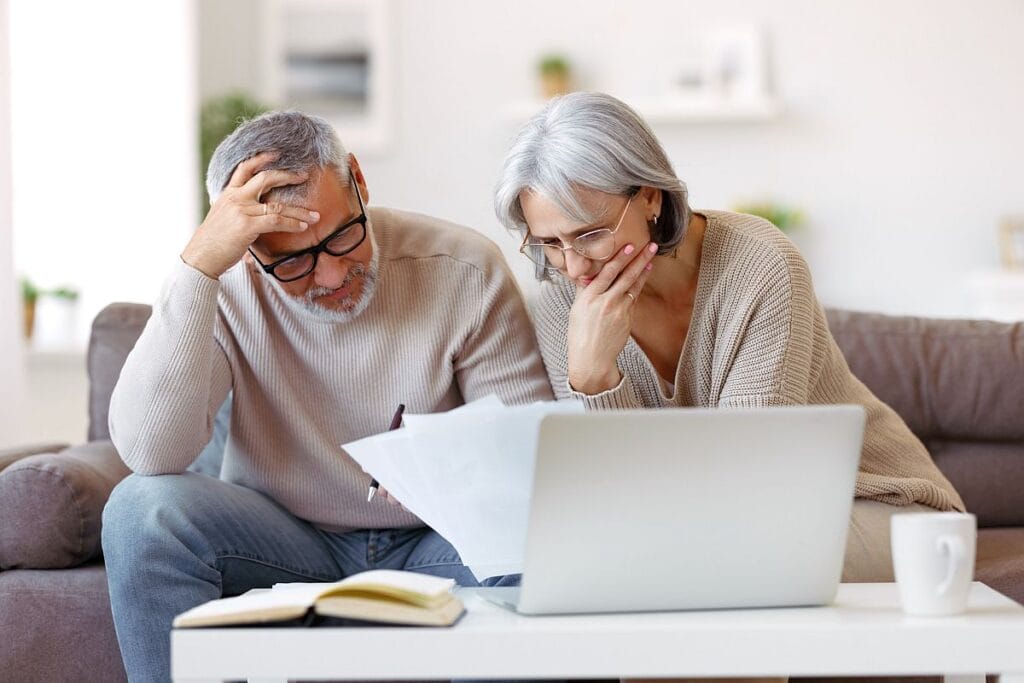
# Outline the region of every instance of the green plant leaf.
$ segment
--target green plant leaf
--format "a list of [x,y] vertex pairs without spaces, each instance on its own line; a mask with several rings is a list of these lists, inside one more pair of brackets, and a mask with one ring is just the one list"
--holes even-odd
[[23,300],[27,302],[34,302],[38,297],[40,293],[37,287],[26,277],[21,277],[20,282],[21,292]]
[[538,64],[538,69],[541,74],[546,75],[556,75],[568,74],[570,70],[570,65],[568,59],[560,55],[553,54],[542,57]]
[[772,223],[782,231],[787,232],[803,223],[803,215],[799,210],[767,201],[761,201],[736,204],[732,209],[736,212],[757,216],[765,219]]

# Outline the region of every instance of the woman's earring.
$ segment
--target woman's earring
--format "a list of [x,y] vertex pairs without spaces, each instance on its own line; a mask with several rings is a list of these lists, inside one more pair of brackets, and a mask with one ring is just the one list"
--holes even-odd
[[655,231],[657,230],[658,216],[654,214],[647,222],[648,228],[652,238],[656,235]]

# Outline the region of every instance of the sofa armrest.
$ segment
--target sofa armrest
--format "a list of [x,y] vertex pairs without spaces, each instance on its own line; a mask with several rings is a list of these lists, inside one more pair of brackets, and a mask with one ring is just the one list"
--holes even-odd
[[55,453],[68,448],[68,444],[64,443],[42,443],[5,449],[0,449],[0,472],[8,466],[26,457],[43,453]]
[[123,463],[110,441],[94,441],[55,453],[44,453],[25,457],[0,472],[0,570],[16,568],[45,569],[73,567],[99,556],[102,511],[112,490],[130,471]]

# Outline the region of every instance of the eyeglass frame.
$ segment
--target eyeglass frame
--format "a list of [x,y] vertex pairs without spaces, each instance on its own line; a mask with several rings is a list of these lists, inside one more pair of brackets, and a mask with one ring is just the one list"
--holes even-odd
[[601,258],[587,256],[574,246],[579,239],[603,232],[609,233],[614,239],[614,235],[621,226],[633,198],[637,195],[639,191],[635,191],[630,194],[614,228],[600,228],[586,232],[573,238],[570,244],[566,246],[557,246],[553,244],[532,244],[528,243],[530,236],[528,228],[518,251],[536,265],[547,270],[560,270],[560,266],[554,266],[546,256],[547,265],[539,264],[525,252],[528,247],[553,248],[562,251],[563,267],[566,262],[565,252],[571,249],[581,256],[590,260],[603,261],[609,260],[615,253],[614,247],[609,255]]
[[[325,252],[331,256],[340,257],[348,254],[361,246],[366,241],[368,220],[358,187],[350,172],[349,181],[354,188],[360,210],[358,215],[334,231],[323,240],[314,246],[284,256],[268,264],[264,264],[255,253],[250,245],[247,249],[263,271],[283,283],[293,282],[303,278],[315,271],[320,253]],[[308,254],[312,254],[313,258],[311,267],[305,272],[300,275],[286,279],[277,275],[274,270],[283,263],[291,259],[303,257]],[[339,253],[333,252],[327,249],[327,244],[342,233],[356,224],[361,225],[363,235],[358,242],[351,247]]]

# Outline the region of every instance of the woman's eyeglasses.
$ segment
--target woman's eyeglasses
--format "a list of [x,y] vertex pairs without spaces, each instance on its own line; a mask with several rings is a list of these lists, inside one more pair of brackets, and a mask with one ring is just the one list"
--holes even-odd
[[600,261],[609,259],[615,251],[615,233],[620,227],[634,195],[629,197],[614,228],[603,228],[590,231],[576,237],[566,246],[562,246],[558,240],[543,240],[527,234],[519,250],[524,255],[540,267],[550,270],[560,270],[565,267],[566,257],[565,252],[571,249],[585,258]]

